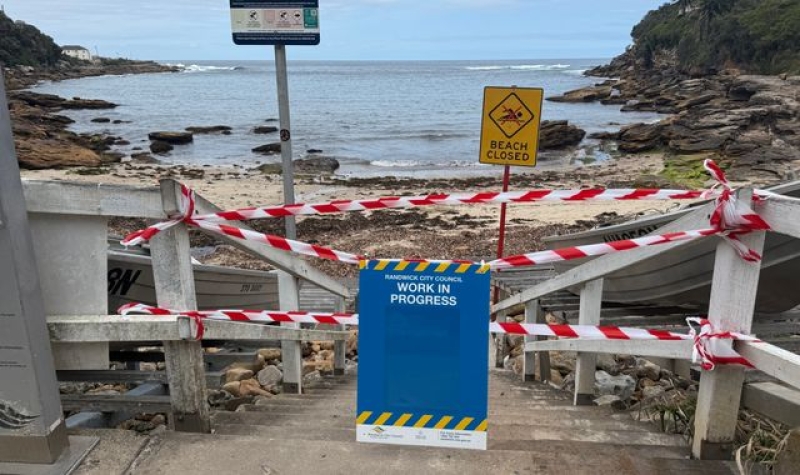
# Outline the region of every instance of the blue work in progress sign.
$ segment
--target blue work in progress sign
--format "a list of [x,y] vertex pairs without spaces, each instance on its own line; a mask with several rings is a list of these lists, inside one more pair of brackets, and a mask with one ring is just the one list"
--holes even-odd
[[436,263],[405,261],[372,260],[361,262],[359,293],[359,358],[357,412],[357,441],[375,443],[479,449],[486,449],[487,435],[488,363],[488,338],[490,278],[489,266],[448,262]]
[[317,45],[320,41],[319,12],[319,0],[230,0],[232,30],[234,43],[240,45]]

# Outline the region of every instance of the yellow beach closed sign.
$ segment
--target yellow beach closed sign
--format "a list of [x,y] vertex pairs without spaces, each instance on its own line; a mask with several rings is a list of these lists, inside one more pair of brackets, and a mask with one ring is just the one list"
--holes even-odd
[[480,163],[519,166],[535,166],[538,148],[541,114],[544,91],[540,88],[517,88],[485,87],[484,98],[480,154]]

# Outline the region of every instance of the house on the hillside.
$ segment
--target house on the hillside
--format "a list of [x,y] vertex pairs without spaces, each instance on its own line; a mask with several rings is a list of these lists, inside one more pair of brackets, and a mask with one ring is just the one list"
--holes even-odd
[[92,61],[92,54],[88,49],[81,46],[75,45],[66,45],[62,47],[62,54],[81,60],[88,61]]

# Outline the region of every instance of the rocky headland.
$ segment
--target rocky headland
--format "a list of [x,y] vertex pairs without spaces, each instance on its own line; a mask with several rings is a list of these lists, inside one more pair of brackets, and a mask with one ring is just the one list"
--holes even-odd
[[[767,184],[795,179],[800,160],[800,41],[792,34],[800,25],[800,6],[797,2],[734,0],[722,2],[686,0],[667,3],[649,13],[632,30],[633,44],[609,64],[586,72],[588,76],[608,78],[591,86],[547,99],[564,102],[596,102],[621,107],[622,111],[645,111],[666,114],[663,119],[654,123],[632,124],[611,133],[594,134],[592,138],[614,143],[620,153],[664,153],[665,177],[693,186],[702,176],[701,159],[714,157],[728,172],[729,177],[737,181]],[[781,25],[774,23],[777,18],[783,18]]]
[[769,183],[795,179],[800,161],[800,76],[768,76],[739,74],[733,71],[699,77],[693,77],[671,68],[653,70],[643,68],[629,55],[624,55],[609,65],[589,71],[589,75],[612,77],[595,85],[547,99],[564,102],[601,102],[608,105],[620,105],[623,111],[651,111],[665,114],[664,119],[654,123],[629,124],[616,132],[593,134],[591,138],[615,142],[621,153],[664,152],[667,175],[691,175],[699,170],[700,159],[713,158],[726,167],[731,178],[738,181]]
[[61,62],[51,67],[16,66],[4,68],[4,76],[18,160],[21,168],[30,169],[40,169],[85,166],[98,166],[119,161],[123,156],[112,150],[113,146],[124,143],[123,138],[102,133],[92,134],[76,134],[68,129],[73,120],[60,113],[65,110],[91,109],[100,111],[116,108],[117,104],[101,100],[78,98],[66,99],[56,95],[35,93],[24,89],[43,81],[56,81],[93,76],[174,72],[176,68],[147,61],[113,60],[102,60],[97,63],[81,63]]

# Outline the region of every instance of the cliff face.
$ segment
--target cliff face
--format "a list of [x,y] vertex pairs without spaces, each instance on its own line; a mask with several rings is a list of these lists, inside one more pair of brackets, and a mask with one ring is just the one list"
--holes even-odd
[[42,33],[35,27],[22,22],[15,22],[0,11],[0,64],[8,67],[21,66],[44,67],[55,66],[61,59],[61,48],[54,42],[52,38]]
[[681,73],[697,76],[732,70],[755,74],[800,73],[800,3],[796,0],[676,0],[648,13],[632,30],[633,45],[610,66],[617,72],[634,65],[639,69],[656,69],[673,68]]

